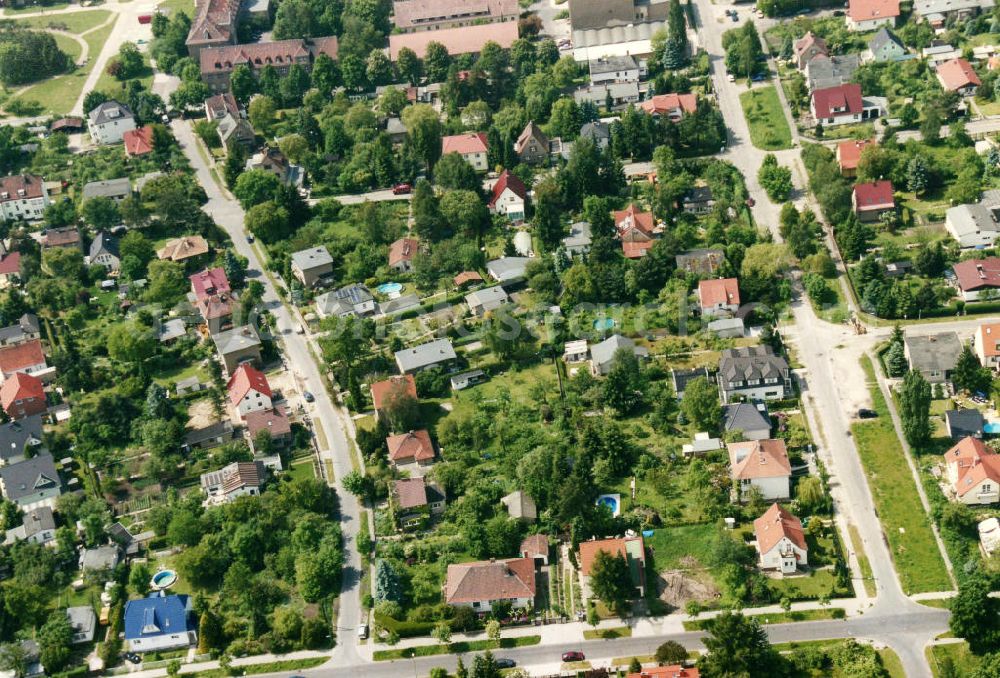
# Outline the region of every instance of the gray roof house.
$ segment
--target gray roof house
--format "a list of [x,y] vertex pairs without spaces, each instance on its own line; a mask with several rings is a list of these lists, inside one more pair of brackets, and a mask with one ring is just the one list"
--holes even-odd
[[415,294],[407,294],[399,297],[378,303],[378,311],[381,316],[390,316],[400,314],[420,307],[421,303],[419,297]]
[[401,374],[410,374],[439,365],[456,360],[457,356],[450,340],[446,338],[442,338],[411,348],[406,348],[395,353],[395,360]]
[[961,204],[947,209],[945,215],[945,228],[959,243],[962,248],[975,248],[992,247],[1000,233],[1000,207],[987,205],[981,202],[973,204]]
[[43,423],[41,415],[36,414],[0,425],[0,465],[6,465],[16,463],[25,459],[28,448],[41,445],[43,441]]
[[588,252],[592,243],[592,236],[590,223],[585,221],[579,221],[570,225],[570,234],[562,240],[564,248],[569,255],[584,254]]
[[857,55],[837,55],[828,57],[820,55],[810,60],[806,66],[805,71],[809,91],[834,87],[850,82],[861,61]]
[[685,369],[671,369],[671,377],[675,395],[679,399],[683,397],[687,384],[698,378],[704,378],[711,381],[712,377],[706,366],[701,368]]
[[79,561],[80,568],[85,571],[94,571],[113,570],[118,564],[120,560],[120,551],[118,545],[104,545],[93,548],[86,548],[82,550]]
[[893,33],[883,26],[876,33],[869,42],[867,51],[864,59],[876,62],[886,62],[903,60],[907,58],[907,52],[905,48],[899,40]]
[[487,262],[486,267],[489,274],[496,281],[502,283],[518,281],[524,277],[527,264],[530,259],[527,257],[504,257],[499,259]]
[[119,245],[118,239],[102,230],[96,236],[92,242],[89,251],[89,263],[92,265],[99,265],[103,266],[110,271],[118,271],[120,263]]
[[533,521],[537,519],[537,509],[534,500],[527,494],[521,491],[514,491],[501,499],[501,503],[506,507],[510,517],[520,520]]
[[981,412],[976,409],[959,409],[945,411],[945,421],[948,434],[953,441],[958,441],[966,437],[982,438],[985,420]]
[[333,259],[325,247],[319,246],[296,252],[291,254],[291,269],[294,276],[307,288],[314,286],[322,278],[331,274],[333,270]]
[[4,544],[9,545],[21,540],[43,545],[54,542],[56,526],[52,508],[48,506],[41,506],[25,513],[21,525],[7,530],[5,536]]
[[4,497],[18,505],[21,509],[27,511],[42,506],[52,507],[61,492],[61,482],[51,454],[46,453],[0,468],[0,483]]
[[0,328],[0,346],[5,346],[16,345],[40,338],[40,328],[39,321],[36,315],[29,313],[25,313],[19,318],[17,323],[6,327]]
[[636,346],[634,341],[619,334],[614,334],[609,338],[590,347],[591,363],[591,370],[594,375],[606,375],[611,369],[615,355],[619,349],[630,349],[639,357],[644,357],[648,355],[648,349]]
[[259,363],[261,359],[261,342],[255,329],[249,325],[244,325],[220,332],[212,336],[218,352],[224,363],[227,373],[231,374],[241,362],[252,362]]
[[97,616],[92,606],[87,605],[85,606],[67,607],[66,614],[73,632],[71,644],[77,644],[91,642],[94,640],[95,632],[97,624]]
[[82,197],[84,201],[97,197],[105,197],[113,200],[119,202],[130,196],[132,191],[130,179],[127,177],[89,182],[85,184],[82,190]]
[[720,318],[709,323],[706,327],[708,331],[712,332],[721,338],[732,338],[743,337],[745,333],[744,321],[740,318]]
[[465,296],[465,300],[470,309],[476,316],[481,316],[500,307],[509,301],[509,298],[502,286],[497,285],[493,287],[479,289],[470,293]]
[[783,357],[776,356],[770,346],[759,346],[728,349],[722,352],[717,378],[723,397],[723,402],[727,403],[736,398],[743,398],[747,400],[764,400],[781,399],[793,394],[789,365]]
[[588,122],[581,126],[579,138],[588,138],[592,139],[597,147],[604,150],[609,145],[610,139],[610,127],[606,122],[597,122]]
[[952,372],[963,347],[961,340],[955,332],[944,332],[930,335],[908,335],[904,337],[904,350],[910,368],[921,373],[929,383],[945,383],[950,381]]
[[767,412],[766,406],[762,403],[756,405],[747,403],[733,403],[723,407],[723,430],[727,433],[732,433],[738,431],[742,432],[744,440],[764,440],[771,438],[771,422]]
[[331,317],[342,317],[350,315],[365,316],[375,313],[376,303],[372,294],[365,285],[355,283],[336,290],[325,293],[316,297],[315,302],[317,314],[322,318]]

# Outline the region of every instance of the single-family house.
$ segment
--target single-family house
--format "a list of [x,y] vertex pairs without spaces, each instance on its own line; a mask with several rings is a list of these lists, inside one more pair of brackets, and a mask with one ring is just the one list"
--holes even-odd
[[711,436],[708,432],[696,432],[691,442],[682,445],[682,454],[687,457],[701,455],[721,449],[723,445],[722,439]]
[[589,356],[589,347],[586,339],[567,341],[564,346],[564,351],[563,360],[568,363],[578,362],[582,362],[587,360]]
[[231,502],[242,496],[259,496],[266,477],[266,470],[262,461],[252,461],[250,462],[234,462],[229,464],[221,469],[202,474],[200,478],[200,485],[207,497],[206,504],[221,504]]
[[738,282],[737,278],[725,278],[717,279],[700,280],[698,288],[698,296],[702,315],[709,317],[727,316],[733,314],[739,309],[740,301]]
[[25,313],[20,317],[16,323],[0,329],[0,347],[22,344],[40,338],[40,327],[38,317],[31,313]]
[[428,431],[424,428],[400,434],[388,436],[386,441],[390,463],[395,467],[424,467],[432,465],[435,460],[435,450]]
[[450,340],[446,338],[441,338],[415,347],[402,349],[394,354],[395,361],[401,374],[412,374],[435,366],[448,364],[456,360],[457,356]]
[[483,282],[482,276],[477,271],[463,271],[453,277],[453,282],[456,288],[461,288]]
[[860,160],[861,154],[866,147],[877,145],[876,139],[867,139],[861,140],[849,139],[837,143],[836,156],[840,168],[841,174],[847,177],[854,177],[856,173]]
[[723,406],[722,410],[723,420],[723,429],[726,434],[733,436],[739,432],[743,440],[763,440],[771,438],[771,421],[765,404],[737,403],[732,403]]
[[930,384],[950,382],[952,373],[957,363],[958,358],[964,347],[956,332],[942,332],[928,335],[917,335],[909,334],[904,337],[904,351],[910,369],[918,371]]
[[65,226],[67,227],[51,228],[44,231],[41,240],[42,247],[45,249],[52,248],[68,248],[82,250],[82,239],[79,231],[76,226]]
[[944,458],[946,469],[946,478],[949,484],[952,497],[956,500],[967,505],[991,504],[1000,500],[1000,456],[979,438],[966,437],[944,453]]
[[537,519],[537,507],[532,497],[525,492],[517,490],[503,497],[500,501],[505,507],[510,518],[532,522]]
[[686,369],[680,368],[671,368],[671,380],[676,399],[682,399],[688,384],[695,379],[702,378],[711,381],[712,376],[707,367]]
[[627,81],[625,82],[605,82],[595,85],[588,85],[577,88],[573,93],[574,100],[579,104],[589,103],[612,110],[618,110],[639,103],[641,98],[640,84],[636,81]]
[[805,70],[806,84],[810,91],[838,86],[850,82],[860,65],[860,57],[854,54],[825,56],[821,55],[815,57],[807,63]]
[[266,431],[273,447],[285,447],[292,442],[292,435],[291,422],[285,412],[278,408],[249,412],[244,418],[246,430],[250,445],[254,452],[260,452],[256,448],[259,434]]
[[641,75],[641,69],[639,64],[633,56],[626,54],[622,55],[608,55],[589,60],[588,65],[591,85],[597,85],[612,82],[639,82]]
[[191,283],[191,298],[195,307],[205,321],[210,334],[214,335],[232,327],[233,314],[235,309],[235,298],[230,289],[230,285],[223,268],[217,267],[210,269],[206,269],[188,277]]
[[316,297],[315,302],[316,312],[321,318],[354,316],[363,317],[373,314],[376,309],[375,298],[367,287],[362,284],[355,283],[333,291],[327,292]]
[[121,553],[117,544],[103,545],[95,547],[82,549],[79,559],[79,568],[85,572],[109,572],[115,569],[121,560]]
[[488,261],[486,265],[488,274],[495,280],[501,284],[518,282],[524,278],[527,265],[530,260],[528,257],[515,256],[513,257],[503,257],[499,259]]
[[547,161],[549,156],[549,139],[534,121],[529,121],[514,143],[514,150],[520,162],[527,164],[539,164]]
[[797,68],[802,71],[813,58],[819,56],[829,56],[829,51],[827,43],[824,39],[815,35],[812,31],[808,31],[805,35],[793,43],[793,57]]
[[521,543],[519,547],[518,552],[522,558],[531,559],[538,565],[548,565],[550,548],[548,536],[544,534],[533,534],[525,538]]
[[234,435],[234,428],[230,419],[227,418],[204,424],[192,423],[186,431],[182,446],[183,451],[199,449],[209,449],[220,446],[233,439]]
[[168,650],[193,646],[197,641],[197,633],[191,599],[186,595],[167,595],[162,590],[140,599],[127,601],[124,610],[124,635],[126,648],[131,652],[139,653]]
[[907,51],[899,39],[887,28],[883,25],[869,41],[863,60],[878,63],[900,61],[909,57]]
[[505,169],[501,174],[492,188],[488,207],[491,213],[504,215],[514,222],[523,221],[526,215],[526,208],[528,189],[518,177]]
[[167,241],[163,248],[157,251],[157,255],[158,259],[179,262],[184,261],[207,254],[210,248],[206,239],[199,235],[189,235]]
[[0,465],[5,465],[17,463],[42,450],[43,438],[43,421],[41,415],[33,415],[18,420],[0,424]]
[[973,349],[982,365],[997,371],[1000,367],[1000,323],[984,323],[978,327],[973,336]]
[[412,310],[418,310],[421,306],[420,298],[415,294],[410,293],[386,300],[378,302],[378,314],[384,317],[392,316],[406,313]]
[[824,126],[831,126],[856,123],[865,120],[879,117],[881,110],[879,106],[873,103],[869,105],[863,100],[860,85],[853,83],[847,83],[832,87],[812,90],[810,104],[810,111],[814,120]]
[[760,568],[764,570],[774,570],[784,574],[792,574],[799,568],[808,565],[808,548],[801,521],[775,502],[766,512],[753,523]]
[[598,121],[584,123],[581,127],[578,139],[591,139],[600,150],[606,149],[610,142],[610,127],[607,123]]
[[591,365],[591,371],[596,377],[608,374],[613,366],[616,353],[620,350],[630,350],[638,357],[643,358],[648,356],[648,348],[636,345],[634,341],[619,334],[614,334],[608,338],[590,347]]
[[54,507],[57,499],[61,494],[61,482],[52,455],[47,452],[36,456],[0,467],[0,485],[4,497],[25,511],[43,506]]
[[714,207],[716,203],[713,192],[708,185],[696,185],[687,190],[681,199],[681,208],[686,213],[696,215],[704,215],[710,213]]
[[739,491],[738,500],[746,500],[754,488],[758,489],[765,500],[775,500],[790,498],[790,488],[791,468],[784,441],[778,438],[727,443],[727,447],[729,454],[731,478],[738,483]]
[[333,259],[325,247],[319,246],[295,252],[291,256],[291,270],[294,275],[304,287],[309,288],[313,287],[323,278],[331,275],[333,271]]
[[442,138],[442,156],[452,152],[457,153],[477,171],[484,172],[488,170],[488,143],[485,133],[474,133],[470,132],[457,135],[446,136]]
[[230,404],[234,407],[241,418],[252,412],[272,409],[272,391],[265,374],[250,364],[245,363],[238,366],[228,381],[227,388]]
[[407,397],[417,400],[417,394],[414,377],[410,374],[405,374],[401,376],[393,376],[381,381],[371,383],[370,390],[373,406],[377,416],[381,416],[385,405],[400,397]]
[[422,477],[395,480],[393,484],[392,504],[396,521],[399,526],[404,529],[412,529],[423,528],[430,516],[443,512],[446,504],[446,497],[443,489],[438,485],[428,482]]
[[392,243],[389,248],[388,259],[388,264],[390,268],[400,272],[407,272],[413,269],[413,261],[418,251],[419,245],[419,241],[413,238],[400,238]]
[[244,112],[235,97],[231,92],[223,92],[225,93],[216,94],[205,99],[204,104],[206,119],[210,122],[219,121],[228,116],[237,117],[244,117]]
[[110,100],[100,104],[88,113],[88,127],[91,138],[95,144],[104,145],[118,143],[122,141],[125,133],[136,128],[135,117],[128,107],[114,100]]
[[502,286],[498,285],[493,287],[483,288],[473,291],[465,296],[465,300],[471,312],[477,316],[481,316],[500,307],[509,302],[509,298]]
[[730,318],[719,318],[710,322],[706,326],[706,330],[721,338],[736,338],[743,337],[746,332],[743,319],[736,317]]
[[981,412],[977,409],[964,408],[955,410],[947,410],[944,414],[947,434],[955,442],[967,437],[982,438],[984,426],[986,422]]
[[743,347],[724,350],[721,354],[717,378],[723,397],[723,403],[728,403],[739,398],[750,400],[772,400],[786,398],[793,393],[789,365],[783,357],[775,355],[770,346],[760,345],[751,347]]
[[621,556],[625,558],[631,574],[633,587],[637,590],[637,597],[641,598],[644,594],[646,584],[645,579],[646,562],[644,542],[642,536],[634,537],[599,539],[581,542],[579,546],[578,559],[580,571],[580,581],[584,594],[582,599],[587,600],[592,594],[589,579],[592,573],[593,564],[600,552],[604,552],[612,556]]
[[29,174],[19,174],[3,177],[0,181],[0,215],[4,220],[13,221],[22,219],[30,221],[36,221],[42,218],[46,207],[50,204],[49,193],[41,177]]
[[650,115],[658,117],[665,117],[674,122],[678,122],[686,114],[693,114],[697,108],[697,96],[693,94],[684,94],[668,93],[653,96],[639,104],[638,108]]
[[118,272],[120,264],[119,243],[116,237],[104,231],[100,231],[96,236],[92,242],[89,251],[89,261],[90,265],[99,265],[111,272]]
[[55,545],[56,534],[56,525],[53,510],[50,506],[39,506],[24,513],[21,525],[6,530],[4,544],[10,545],[20,541],[24,541],[41,545]]
[[675,260],[676,268],[681,271],[701,275],[714,275],[725,260],[724,252],[720,249],[695,249],[676,255]]
[[[229,152],[238,147],[248,151],[253,148],[256,141],[256,134],[253,127],[249,121],[243,117],[227,115],[217,121],[217,132],[223,147]],[[295,168],[301,177],[301,169],[296,166],[290,166]]]
[[872,182],[856,184],[853,189],[852,196],[852,206],[855,214],[859,220],[865,223],[878,222],[884,214],[895,212],[896,206],[892,183],[888,180],[879,180]]
[[991,298],[996,297],[1000,288],[1000,258],[994,257],[983,259],[970,259],[954,264],[953,269],[956,284],[963,300],[968,301],[976,301],[987,297]]
[[1000,206],[988,206],[981,202],[980,203],[956,205],[947,209],[945,215],[945,226],[950,235],[955,238],[963,249],[974,248],[992,248],[1000,232]]
[[444,592],[445,604],[457,607],[470,607],[476,612],[485,614],[490,612],[493,604],[502,601],[509,602],[513,608],[523,609],[533,605],[536,593],[535,564],[532,558],[511,558],[507,559],[455,564],[448,565]]
[[18,283],[21,273],[20,265],[21,261],[21,252],[10,252],[5,254],[0,255],[0,288],[7,288]]
[[218,352],[224,363],[226,374],[232,374],[240,364],[249,362],[259,364],[261,360],[261,343],[256,331],[251,325],[245,325],[222,331],[212,336]]
[[613,213],[613,219],[625,258],[636,259],[643,257],[653,245],[657,236],[657,230],[652,212],[640,212],[633,202],[624,210],[618,210]]
[[40,341],[36,339],[17,345],[0,347],[0,379],[6,379],[17,372],[34,375],[47,370],[47,365]]
[[305,171],[301,166],[291,163],[279,148],[266,146],[248,159],[245,166],[247,170],[261,170],[273,174],[285,185],[300,187],[303,183],[305,178]]
[[569,235],[563,238],[562,243],[566,252],[569,257],[576,255],[586,254],[589,250],[592,243],[592,235],[590,223],[585,221],[579,221],[571,224]]
[[132,188],[130,179],[127,177],[115,178],[117,179],[92,181],[85,184],[82,191],[82,195],[83,201],[99,197],[110,199],[117,203],[121,203],[125,199],[132,195]]
[[7,415],[15,421],[36,415],[44,414],[47,410],[47,404],[43,381],[30,374],[18,372],[5,379],[0,387],[0,404]]
[[936,73],[939,82],[944,90],[948,92],[955,92],[965,97],[973,96],[982,83],[971,64],[965,58],[957,58],[943,62],[937,66]]
[[154,136],[152,127],[149,125],[126,131],[122,134],[122,139],[126,156],[130,158],[143,156],[153,152]]
[[900,14],[900,0],[849,0],[846,23],[849,30],[861,32],[871,31],[883,26],[894,27],[897,19]]
[[195,299],[202,299],[213,295],[217,295],[231,292],[230,284],[223,268],[221,267],[215,267],[210,269],[205,269],[190,276],[189,277],[192,293]]
[[94,640],[97,623],[97,616],[92,605],[85,605],[83,606],[74,606],[66,609],[66,615],[72,630],[71,644],[75,644],[88,643]]

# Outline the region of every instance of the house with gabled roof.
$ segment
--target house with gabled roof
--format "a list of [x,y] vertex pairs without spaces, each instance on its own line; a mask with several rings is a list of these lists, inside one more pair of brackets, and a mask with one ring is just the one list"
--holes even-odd
[[265,374],[250,364],[245,363],[238,366],[228,381],[227,388],[230,404],[234,407],[241,418],[252,412],[272,409],[272,391]]
[[47,366],[46,359],[39,339],[35,339],[18,345],[0,347],[0,380],[5,380],[15,373],[23,373],[35,375],[46,370]]
[[924,335],[907,334],[904,338],[904,353],[907,359],[910,369],[917,371],[931,384],[949,382],[963,348],[962,342],[956,332],[940,332],[932,334]]
[[201,487],[207,497],[206,504],[221,504],[231,502],[242,496],[259,496],[266,477],[266,470],[262,461],[252,461],[250,462],[234,462],[218,470],[202,474],[200,480]]
[[424,428],[400,434],[388,436],[386,442],[388,449],[390,463],[395,467],[426,467],[432,465],[435,460],[435,450],[428,431]]
[[211,336],[218,352],[224,363],[226,374],[232,374],[241,363],[247,362],[260,364],[261,358],[261,343],[256,331],[251,325],[245,325],[220,332]]
[[423,527],[430,516],[442,513],[446,505],[446,497],[443,489],[435,483],[428,482],[422,477],[409,478],[397,480],[393,482],[392,503],[394,516],[397,523],[402,529],[417,529]]
[[479,132],[470,132],[461,134],[442,137],[442,156],[452,152],[457,153],[477,171],[484,172],[488,170],[488,141],[485,133]]
[[47,410],[47,404],[43,381],[30,374],[18,372],[5,379],[0,387],[0,404],[7,415],[14,421],[35,415],[44,414]]
[[944,460],[951,497],[955,500],[967,505],[991,504],[1000,501],[1000,455],[980,439],[971,436],[963,439],[944,453]]
[[140,599],[127,601],[124,610],[124,635],[126,647],[130,652],[142,653],[167,650],[193,646],[197,641],[197,633],[191,598],[186,595],[167,595],[162,590]]
[[3,544],[8,545],[21,541],[43,545],[56,545],[56,525],[52,508],[48,506],[40,506],[24,513],[21,525],[6,530]]
[[893,32],[883,25],[869,41],[867,49],[862,60],[878,63],[901,61],[908,58],[907,50]]
[[955,283],[964,301],[977,301],[985,295],[995,295],[1000,289],[1000,257],[988,257],[984,259],[968,259],[954,264],[952,268],[955,275]]
[[753,524],[760,568],[764,570],[775,570],[784,574],[792,574],[799,568],[808,565],[808,547],[801,521],[775,502],[763,515],[755,520]]
[[581,588],[584,592],[584,601],[592,596],[589,579],[592,573],[592,568],[598,553],[603,551],[612,556],[621,556],[625,558],[632,576],[632,582],[639,595],[635,596],[641,598],[644,594],[646,585],[645,576],[646,567],[644,542],[641,536],[619,538],[597,539],[581,542],[579,546],[578,558]]
[[514,143],[514,150],[521,162],[527,164],[539,164],[548,160],[549,154],[549,139],[534,121],[529,121]]
[[725,349],[721,354],[717,378],[723,397],[723,404],[738,398],[750,400],[771,400],[785,398],[793,392],[789,365],[783,357],[776,356],[769,345]]
[[894,27],[897,19],[900,15],[900,0],[849,0],[846,23],[849,30],[861,32],[871,31],[883,26]]
[[1000,323],[983,323],[976,330],[973,336],[973,349],[982,365],[997,371],[1000,367]]
[[736,313],[740,305],[740,298],[738,282],[737,278],[722,278],[720,279],[706,279],[699,282],[698,291],[699,303],[702,315],[708,317],[727,316]]
[[848,139],[838,143],[836,149],[836,156],[840,169],[842,175],[849,177],[855,176],[859,163],[861,154],[866,147],[877,145],[876,139],[866,139],[862,140]]
[[396,397],[407,396],[415,400],[417,399],[415,380],[412,374],[406,374],[399,376],[392,376],[387,379],[372,383],[369,387],[373,404],[377,416],[381,416],[381,412],[385,404]]
[[747,500],[753,488],[757,488],[765,500],[786,499],[790,497],[790,488],[791,468],[784,441],[779,439],[759,440],[727,443],[730,462],[730,475],[739,488],[738,500]]
[[590,346],[591,366],[591,371],[596,377],[608,374],[613,366],[615,355],[619,350],[624,349],[633,351],[637,357],[643,358],[648,356],[648,348],[641,346],[637,346],[633,340],[620,334],[614,334],[605,340]]
[[548,565],[549,559],[550,546],[548,536],[544,534],[534,534],[526,537],[522,541],[519,547],[518,551],[521,557],[534,560],[537,565]]
[[401,374],[412,374],[432,367],[449,363],[456,360],[457,356],[450,340],[446,338],[441,338],[415,347],[402,349],[394,354],[397,366]]
[[872,182],[855,184],[852,194],[852,206],[856,215],[860,221],[867,223],[876,222],[885,214],[895,212],[896,206],[892,182],[888,180],[879,180]]
[[47,452],[27,459],[0,467],[0,487],[4,497],[25,511],[43,506],[54,507],[56,501],[61,494],[61,482],[52,455]]
[[109,100],[100,104],[88,113],[88,127],[90,135],[94,143],[102,145],[120,143],[125,133],[136,128],[135,118],[131,110],[125,105],[113,100]]
[[762,440],[770,438],[771,428],[771,422],[766,406],[762,403],[757,404],[747,403],[731,403],[722,407],[723,422],[723,430],[726,434],[731,436],[739,433],[743,440]]
[[937,78],[943,89],[948,92],[955,92],[964,97],[973,96],[982,82],[970,63],[965,58],[955,58],[937,65],[936,74]]
[[626,678],[700,678],[700,672],[698,668],[694,667],[688,667],[677,664],[672,665],[659,666],[643,668],[638,672],[627,673]]
[[418,251],[419,245],[419,240],[412,238],[400,238],[392,243],[389,248],[388,259],[388,264],[390,268],[400,272],[407,272],[413,269],[413,260]]
[[849,55],[816,56],[806,64],[805,73],[807,88],[811,90],[833,87],[850,82],[860,65],[860,57],[854,53]]
[[489,312],[501,307],[509,301],[509,297],[502,286],[497,285],[492,287],[478,289],[466,295],[465,300],[471,312],[477,316],[482,316]]
[[686,114],[693,114],[697,108],[697,96],[693,94],[686,94],[668,93],[653,96],[639,104],[639,108],[648,114],[659,117],[665,117],[674,122],[678,122]]
[[983,438],[986,421],[979,409],[967,408],[961,408],[945,411],[944,415],[946,431],[949,437],[955,442],[967,437]]
[[514,222],[523,221],[526,215],[526,206],[528,195],[528,189],[518,177],[505,169],[492,187],[488,207],[491,213],[504,215]]
[[793,57],[796,63],[797,68],[801,70],[815,57],[820,55],[829,56],[829,50],[826,41],[822,38],[815,35],[812,31],[808,31],[805,35],[793,43]]
[[532,497],[525,492],[517,490],[505,496],[501,499],[501,503],[507,510],[509,517],[518,520],[523,520],[531,523],[537,519],[537,507]]
[[43,451],[43,421],[41,415],[31,415],[24,418],[6,423],[0,425],[0,466],[12,464],[22,461],[30,455]]
[[371,292],[364,284],[354,283],[338,289],[321,294],[315,298],[315,306],[317,314],[322,318],[354,316],[363,317],[373,314],[376,309],[375,299]]
[[521,609],[532,607],[536,593],[535,563],[533,559],[525,558],[512,558],[508,559],[484,561],[448,565],[444,593],[446,604],[457,607],[470,607],[476,612],[485,614],[490,612],[493,604],[502,601],[509,602],[513,608]]
[[615,211],[613,215],[616,231],[626,258],[635,259],[642,258],[653,245],[658,234],[652,212],[640,212],[633,202],[624,210]]
[[115,272],[119,270],[120,262],[119,243],[116,237],[104,231],[100,231],[95,237],[91,244],[89,251],[89,261],[90,265],[98,265],[102,266],[110,272]]
[[860,85],[852,83],[814,90],[811,94],[811,113],[816,122],[826,126],[856,123],[862,120],[864,109]]
[[25,313],[19,318],[17,322],[0,329],[0,347],[21,344],[40,338],[40,327],[38,317],[31,313]]

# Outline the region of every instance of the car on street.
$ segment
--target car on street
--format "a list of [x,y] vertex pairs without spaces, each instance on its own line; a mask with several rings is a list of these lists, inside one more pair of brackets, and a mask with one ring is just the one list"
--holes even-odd
[[411,185],[407,183],[401,183],[394,185],[391,192],[395,195],[409,194],[412,189]]
[[133,664],[140,664],[142,661],[141,657],[138,654],[129,652],[122,655],[128,661]]
[[738,13],[734,11],[730,16],[731,16],[733,22],[739,22],[739,17]]
[[731,73],[728,73],[727,76],[727,80],[730,82],[735,82],[735,75]]
[[358,638],[363,640],[368,638],[368,628],[367,624],[363,624],[358,627]]
[[507,658],[496,658],[495,661],[495,665],[500,669],[511,669],[515,667],[516,663],[513,659]]
[[309,391],[304,391],[303,393],[303,397],[306,402],[311,403],[315,401],[315,398],[313,394]]
[[255,242],[255,237],[251,234],[247,234],[246,239],[247,243],[252,244]]
[[585,660],[585,656],[583,652],[579,651],[570,651],[562,653],[562,662],[576,662]]
[[749,196],[746,200],[746,205],[749,207],[754,207],[755,205],[755,199]]

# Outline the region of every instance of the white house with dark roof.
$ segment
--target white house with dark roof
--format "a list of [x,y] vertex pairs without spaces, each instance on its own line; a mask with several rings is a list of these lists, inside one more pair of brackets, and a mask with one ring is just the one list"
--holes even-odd
[[54,507],[56,501],[61,494],[61,482],[52,455],[47,452],[0,468],[0,487],[5,498],[14,503],[25,512],[43,506]]
[[615,354],[622,349],[633,351],[636,356],[641,358],[648,356],[648,348],[637,346],[634,341],[619,334],[614,334],[609,338],[590,347],[591,365],[591,372],[596,376],[607,375],[613,365]]
[[22,219],[33,221],[41,219],[45,209],[50,203],[48,192],[41,177],[29,174],[20,174],[3,177],[0,181],[0,217],[10,221]]
[[763,403],[755,405],[750,403],[732,403],[722,407],[723,421],[723,430],[728,434],[741,433],[744,440],[762,440],[770,438],[771,428],[771,422],[766,407]]
[[786,398],[793,393],[789,365],[783,357],[777,356],[769,346],[761,346],[735,348],[722,351],[717,378],[725,404],[738,397],[750,400],[772,400]]
[[103,145],[119,143],[123,141],[123,136],[126,132],[136,129],[136,123],[133,113],[127,106],[116,101],[112,100],[101,103],[88,113],[88,127],[91,138],[95,144]]
[[441,338],[415,347],[402,349],[394,354],[397,366],[401,374],[412,374],[439,365],[449,363],[457,359],[454,349],[450,340],[446,338]]
[[294,276],[307,288],[312,287],[324,277],[329,276],[333,271],[333,259],[325,247],[319,246],[295,252],[291,256],[291,270]]
[[26,541],[32,543],[44,545],[55,545],[56,534],[56,526],[52,508],[48,506],[41,506],[28,511],[23,515],[22,524],[7,530],[5,536],[4,545],[10,545],[18,541]]
[[929,335],[908,335],[904,337],[904,352],[910,368],[919,372],[930,383],[945,383],[950,381],[952,372],[957,364],[957,360],[964,347],[956,332],[942,332]]

